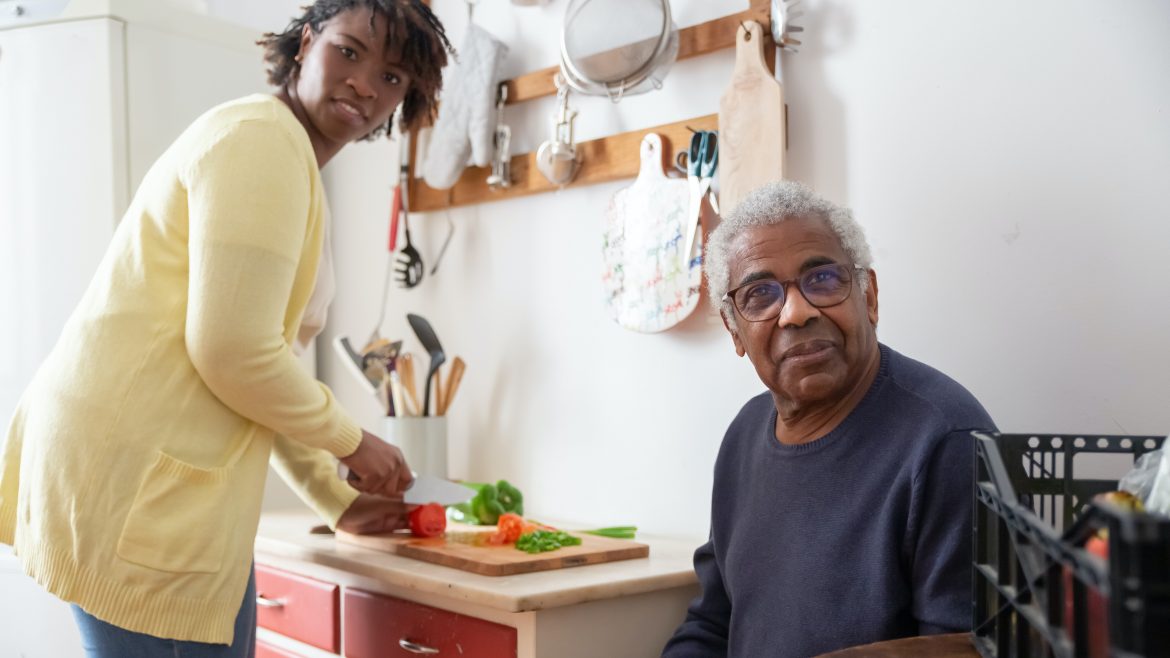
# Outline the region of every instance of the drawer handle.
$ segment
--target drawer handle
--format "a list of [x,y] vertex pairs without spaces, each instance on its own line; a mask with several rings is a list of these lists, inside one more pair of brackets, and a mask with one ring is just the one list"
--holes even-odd
[[284,607],[286,603],[285,599],[271,599],[267,598],[262,594],[258,594],[256,597],[256,603],[258,607],[267,608],[280,608]]
[[425,655],[434,655],[441,652],[437,649],[419,644],[403,638],[399,640],[399,647],[411,653]]

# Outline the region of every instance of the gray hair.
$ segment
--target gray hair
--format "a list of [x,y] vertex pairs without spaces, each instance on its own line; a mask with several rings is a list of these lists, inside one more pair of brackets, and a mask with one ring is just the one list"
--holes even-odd
[[[716,311],[722,312],[723,298],[730,286],[730,247],[737,237],[747,229],[777,224],[792,217],[817,216],[824,218],[838,238],[844,251],[857,266],[868,269],[872,266],[871,252],[862,228],[853,217],[849,209],[836,205],[814,193],[811,189],[797,182],[784,180],[766,184],[754,190],[736,206],[710,235],[705,249],[703,265],[707,281],[709,300]],[[867,288],[868,277],[860,277],[862,291]]]

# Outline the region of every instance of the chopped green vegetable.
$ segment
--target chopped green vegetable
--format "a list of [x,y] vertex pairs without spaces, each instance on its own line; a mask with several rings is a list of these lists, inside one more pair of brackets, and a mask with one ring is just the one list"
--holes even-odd
[[581,545],[581,539],[562,531],[537,530],[521,535],[516,542],[516,549],[532,554],[555,550],[565,546]]
[[634,539],[636,534],[637,526],[616,526],[612,527],[581,531],[582,533],[618,539]]

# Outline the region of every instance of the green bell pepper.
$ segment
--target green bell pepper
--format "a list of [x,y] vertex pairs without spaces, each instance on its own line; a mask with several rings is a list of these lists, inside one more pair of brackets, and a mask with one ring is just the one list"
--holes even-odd
[[485,525],[495,525],[501,515],[506,513],[523,514],[523,495],[518,489],[505,480],[500,480],[496,484],[484,483],[462,483],[477,492],[475,497],[469,502],[451,506],[449,516],[455,521]]

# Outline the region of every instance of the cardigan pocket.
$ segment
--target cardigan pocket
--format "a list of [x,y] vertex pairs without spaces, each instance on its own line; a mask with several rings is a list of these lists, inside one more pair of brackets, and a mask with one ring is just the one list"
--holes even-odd
[[231,465],[212,469],[197,468],[159,451],[155,462],[147,472],[139,488],[119,538],[116,550],[119,557],[132,563],[162,571],[180,573],[212,573],[220,571],[235,516],[229,506]]

